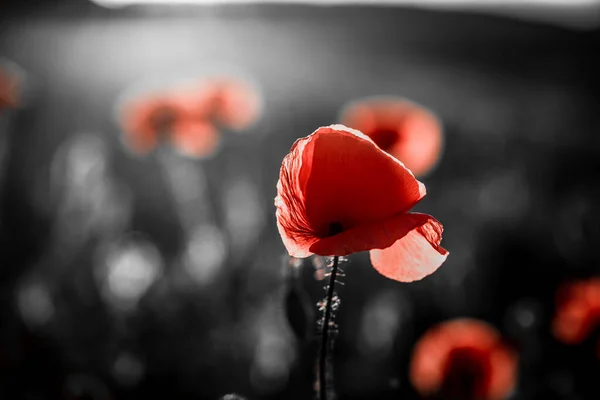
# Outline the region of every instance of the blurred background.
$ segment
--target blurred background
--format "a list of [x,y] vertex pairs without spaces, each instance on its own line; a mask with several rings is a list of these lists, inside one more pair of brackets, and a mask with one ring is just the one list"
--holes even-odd
[[[416,209],[434,216],[445,225],[443,245],[451,254],[436,274],[406,285],[384,278],[371,267],[367,253],[351,255],[346,267],[335,350],[335,389],[339,399],[416,399],[428,396],[411,377],[415,345],[432,328],[445,321],[468,318],[485,322],[517,356],[513,379],[507,380],[502,399],[600,399],[599,288],[566,291],[565,285],[600,275],[600,93],[600,7],[596,1],[464,2],[317,2],[313,3],[185,1],[167,5],[156,1],[4,0],[0,10],[0,399],[217,399],[234,392],[248,399],[313,399],[317,304],[322,295],[324,258],[289,260],[277,231],[273,202],[281,162],[295,139],[340,120],[342,109],[355,100],[381,96],[407,99],[431,111],[440,125],[438,158],[420,178],[429,193]],[[146,99],[156,92],[214,80],[216,75],[244,85],[246,93],[233,109],[247,111],[248,118],[238,124],[191,126],[212,131],[210,146],[190,138],[185,128],[175,137],[143,129],[147,108],[126,108],[133,99]],[[580,295],[573,312],[562,309]]]

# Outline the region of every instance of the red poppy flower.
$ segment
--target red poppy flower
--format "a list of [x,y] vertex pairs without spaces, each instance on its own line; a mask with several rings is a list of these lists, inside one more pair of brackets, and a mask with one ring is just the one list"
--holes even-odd
[[19,104],[19,83],[17,79],[8,71],[7,71],[0,66],[0,110],[7,108],[16,108]]
[[256,91],[250,84],[231,78],[219,78],[208,79],[200,83],[195,94],[195,100],[190,103],[194,105],[195,109],[193,112],[197,113],[200,117],[207,119],[220,126],[235,130],[242,130],[248,128],[257,120],[260,113],[260,102],[259,97]]
[[282,163],[275,201],[278,230],[290,256],[303,258],[315,254],[325,256],[343,256],[356,252],[370,250],[372,264],[377,271],[389,278],[406,282],[420,279],[434,272],[446,259],[448,252],[440,246],[443,227],[438,221],[429,215],[408,212],[425,194],[425,188],[402,163],[383,151],[369,138],[360,132],[339,124],[319,128],[310,135],[296,141]]
[[372,139],[378,146],[398,159],[417,176],[422,176],[429,172],[437,163],[442,149],[442,129],[438,120],[433,114],[421,106],[400,98],[381,98],[379,99],[369,99],[351,103],[342,113],[341,123],[361,131]]
[[598,325],[600,321],[600,278],[593,278],[585,281],[574,282],[565,284],[557,293],[557,308],[553,323],[553,332],[556,338],[567,344],[578,344],[587,339],[592,332]]
[[505,399],[514,388],[516,379],[517,358],[514,352],[502,342],[501,337],[495,329],[482,321],[467,319],[458,319],[443,323],[431,329],[424,334],[415,346],[410,367],[410,380],[417,391],[424,396],[440,396],[444,398],[475,399]]
[[197,157],[204,157],[213,153],[219,142],[219,134],[212,124],[192,112],[189,97],[183,96],[179,93],[165,93],[134,100],[125,105],[122,120],[123,127],[126,133],[126,141],[132,149],[139,153],[147,153],[155,147],[159,139],[163,138],[171,141],[177,150],[186,155]]

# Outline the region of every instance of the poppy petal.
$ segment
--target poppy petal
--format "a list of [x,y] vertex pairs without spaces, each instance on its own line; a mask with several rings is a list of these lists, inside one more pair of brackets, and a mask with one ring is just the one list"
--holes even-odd
[[488,398],[493,399],[504,399],[514,386],[516,379],[516,374],[517,356],[513,351],[503,346],[498,346],[490,353],[490,360],[491,368],[494,372],[490,377],[488,393]]
[[174,145],[182,154],[193,157],[202,158],[208,157],[214,153],[220,141],[220,136],[217,130],[209,123],[204,121],[190,120],[183,120],[176,123],[173,127],[171,133],[171,139]]
[[597,323],[597,317],[600,313],[600,281],[597,279],[588,279],[588,280],[564,284],[557,293],[557,311],[554,317],[552,329],[555,337],[564,343],[573,345],[585,341],[593,330]]
[[173,101],[180,105],[181,108],[185,110],[186,114],[186,118],[192,118],[200,120],[210,121],[214,123],[215,113],[218,106],[218,99],[219,87],[215,84],[211,82],[202,82],[195,85],[186,87],[173,94]]
[[302,166],[301,177],[303,181],[307,219],[319,237],[331,236],[331,224],[337,224],[343,231],[363,224],[386,219],[409,210],[425,195],[425,188],[401,162],[383,151],[370,139],[360,132],[341,125],[333,125],[320,128],[307,138],[303,139],[307,141],[302,157]]
[[128,125],[125,129],[127,133],[125,141],[129,148],[139,154],[145,154],[151,151],[157,145],[157,134],[153,131],[140,124],[136,121],[135,121]]
[[337,235],[317,240],[310,246],[309,251],[313,253],[325,256],[337,255],[342,256],[361,251],[371,250],[371,258],[374,268],[386,277],[400,281],[407,282],[421,279],[435,271],[444,261],[449,253],[439,245],[443,228],[439,222],[429,215],[417,213],[398,214],[387,220],[363,225],[343,232]]
[[235,130],[242,130],[254,124],[257,119],[260,112],[260,102],[256,90],[247,84],[232,80],[222,82],[219,100],[219,107],[217,113],[221,123],[225,126]]
[[288,155],[284,158],[280,172],[280,177],[277,183],[277,195],[275,199],[277,226],[283,242],[290,256],[300,258],[308,257],[312,254],[309,250],[310,246],[318,239],[307,221],[304,200],[304,189],[301,183],[301,172],[306,181],[305,175],[310,170],[302,168],[302,155],[308,142],[304,139],[299,139],[293,145]]
[[411,282],[421,279],[437,270],[446,259],[449,252],[440,246],[443,228],[439,222],[428,214],[410,213],[399,219],[397,229],[402,235],[398,234],[398,238],[393,245],[382,250],[377,249],[371,250],[370,256],[373,267],[380,273],[388,278],[403,282]]
[[158,96],[136,99],[124,105],[121,116],[121,122],[126,136],[125,139],[126,144],[134,151],[141,154],[147,153],[155,147],[158,141],[158,137],[161,133],[170,129],[172,124],[178,118],[177,109],[164,95],[156,95]]

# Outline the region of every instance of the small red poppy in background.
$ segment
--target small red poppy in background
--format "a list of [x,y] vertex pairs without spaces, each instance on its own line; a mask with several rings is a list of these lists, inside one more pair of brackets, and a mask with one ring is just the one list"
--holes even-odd
[[418,280],[434,272],[446,259],[448,252],[440,246],[443,228],[441,224],[430,215],[407,212],[426,195],[425,188],[402,163],[382,150],[368,137],[356,130],[340,125],[333,125],[319,128],[309,136],[297,140],[282,163],[275,201],[278,230],[290,256],[302,258],[315,254],[325,256],[344,256],[356,252],[370,250],[371,261],[375,269],[386,277],[403,282]]
[[215,77],[205,79],[197,84],[195,90],[188,91],[190,112],[201,118],[208,120],[217,126],[236,131],[240,131],[248,128],[258,120],[261,110],[260,99],[256,89],[251,85],[243,81],[225,77]]
[[19,97],[20,97],[19,88],[20,84],[19,79],[15,76],[9,71],[0,65],[0,111],[7,108],[14,108],[18,106],[20,102]]
[[554,317],[552,329],[555,337],[564,343],[573,345],[581,343],[587,339],[600,322],[600,278],[592,278],[587,280],[567,283],[562,286],[559,290],[556,297],[556,313]]
[[441,324],[428,330],[420,339],[415,346],[410,367],[410,379],[414,387],[421,395],[451,399],[477,399],[496,400],[505,399],[511,392],[515,386],[517,370],[517,357],[513,350],[503,343],[501,336],[493,327],[481,321],[470,319],[456,319]]
[[126,133],[126,141],[135,152],[147,153],[155,147],[159,138],[168,138],[177,149],[184,154],[195,157],[205,157],[213,153],[220,142],[220,128],[238,131],[249,128],[258,119],[261,109],[260,101],[257,90],[249,83],[231,78],[221,77],[217,78],[208,78],[196,83],[167,89],[157,94],[138,97],[125,104],[122,110],[121,122]]
[[155,148],[160,139],[168,140],[177,150],[186,155],[194,157],[204,157],[213,153],[219,142],[219,133],[209,122],[190,111],[190,105],[180,96],[174,93],[161,93],[135,99],[124,105],[122,115],[122,123],[126,136],[126,142],[133,150],[139,153],[147,153]]
[[380,148],[397,158],[417,176],[422,176],[430,172],[437,163],[442,151],[442,128],[440,122],[433,114],[421,106],[401,98],[387,98],[383,97],[362,100],[351,103],[343,109],[340,123],[358,130],[370,137]]

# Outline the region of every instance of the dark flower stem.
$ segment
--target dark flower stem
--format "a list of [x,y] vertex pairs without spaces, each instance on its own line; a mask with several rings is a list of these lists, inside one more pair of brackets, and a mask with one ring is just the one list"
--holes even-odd
[[322,322],[322,339],[319,360],[318,373],[319,371],[319,400],[327,400],[327,391],[328,387],[327,382],[327,369],[328,353],[330,342],[330,323],[332,319],[333,300],[338,269],[338,264],[339,260],[338,256],[334,256],[332,262],[331,271],[329,279],[329,284],[327,290],[324,314]]

